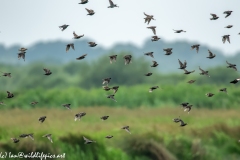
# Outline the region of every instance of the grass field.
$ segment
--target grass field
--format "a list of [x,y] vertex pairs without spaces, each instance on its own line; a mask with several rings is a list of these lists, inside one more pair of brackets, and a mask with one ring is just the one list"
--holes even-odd
[[[144,108],[134,109],[102,107],[83,107],[74,109],[71,111],[64,108],[57,109],[55,108],[40,108],[25,110],[18,109],[6,110],[1,110],[0,123],[0,136],[1,150],[14,152],[25,151],[23,152],[40,151],[54,153],[66,152],[66,159],[97,159],[101,160],[106,159],[127,159],[145,160],[156,159],[182,159],[186,160],[195,159],[240,159],[240,143],[237,142],[240,137],[240,125],[239,110],[235,109],[226,110],[224,109],[213,109],[215,110],[193,108],[189,115],[180,106],[176,108],[170,106],[163,108]],[[27,139],[20,139],[20,142],[16,144],[12,143],[10,137],[16,137],[24,133],[34,133],[35,140]],[[180,127],[178,123],[175,123],[171,120],[180,116],[188,125],[184,127]],[[82,138],[83,135],[98,142],[96,144],[84,145]],[[74,122],[74,115],[79,112],[86,112],[86,115],[79,121]],[[53,144],[42,136],[49,133],[52,133]],[[46,120],[43,124],[38,123],[38,118],[44,115],[48,116]],[[130,134],[120,128],[129,124],[132,134]],[[109,119],[105,121],[99,120],[102,115],[110,115]],[[113,139],[104,139],[108,135],[113,135]]]

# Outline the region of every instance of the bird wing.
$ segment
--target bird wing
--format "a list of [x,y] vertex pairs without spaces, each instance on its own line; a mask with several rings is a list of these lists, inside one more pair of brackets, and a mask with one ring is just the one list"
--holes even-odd
[[71,47],[74,51],[75,49],[74,48],[74,44],[70,44]]
[[152,61],[154,66],[155,65],[158,63],[156,61]]
[[144,12],[144,15],[148,17],[150,16]]
[[232,64],[227,61],[226,62],[229,66],[233,66],[233,64]]
[[200,67],[199,65],[199,70],[202,70],[200,71],[205,72],[204,70],[200,68]]
[[70,48],[70,45],[67,45],[66,47],[66,51],[67,53]]
[[237,70],[236,66],[232,66],[232,67],[236,72]]
[[178,59],[180,66],[182,66],[184,64]]
[[196,46],[196,48],[197,54],[199,50],[199,46]]
[[46,72],[44,73],[47,73],[51,70],[44,68],[42,69]]
[[155,28],[151,28],[154,34],[156,35],[156,29]]
[[78,36],[74,31],[73,33],[74,37],[78,37]]
[[53,143],[51,136],[52,135],[48,135],[47,138],[51,141],[49,142]]
[[91,10],[90,10],[86,8],[85,8],[89,14],[90,12],[91,14]]
[[215,14],[209,14],[213,16],[213,18],[216,18],[218,16]]
[[230,36],[226,37],[227,40],[230,44],[230,37],[228,37]]
[[179,122],[180,120],[180,125],[184,125],[185,124],[180,118]]
[[29,138],[32,138],[30,139],[34,140],[33,134],[29,134],[29,136],[28,134]]
[[213,55],[213,53],[209,50],[208,49],[209,55],[209,57],[212,57]]
[[225,43],[226,39],[225,35],[224,37],[223,35],[222,42]]
[[110,0],[109,0],[110,6],[113,6],[115,4]]

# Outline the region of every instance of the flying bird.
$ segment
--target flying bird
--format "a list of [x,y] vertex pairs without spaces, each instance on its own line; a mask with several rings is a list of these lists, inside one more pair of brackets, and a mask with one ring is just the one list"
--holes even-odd
[[186,123],[181,119],[179,120],[180,124],[180,127],[186,126],[188,124]]
[[88,54],[85,54],[81,56],[75,59],[80,60],[81,60],[85,58],[87,55]]
[[110,117],[108,116],[103,116],[99,119],[102,119],[102,121],[106,120]]
[[147,27],[147,28],[152,30],[155,36],[156,34],[156,26],[149,26],[151,27]]
[[196,51],[198,54],[199,48],[200,45],[198,44],[194,44],[196,45],[192,45],[191,48],[192,50],[196,48]]
[[42,69],[46,72],[45,73],[44,75],[48,75],[47,76],[52,74],[52,73],[49,69],[45,68]]
[[154,73],[148,72],[150,73],[145,74],[145,76],[150,76]]
[[119,87],[120,86],[114,86],[111,88],[114,92],[114,94],[118,91]]
[[167,53],[164,55],[171,55],[172,53],[172,49],[174,48],[166,48],[162,50],[165,52]]
[[66,46],[66,52],[68,52],[70,48],[71,47],[74,51],[75,49],[74,48],[74,44],[72,43],[68,44]]
[[184,69],[188,66],[187,65],[186,59],[183,64],[179,59],[178,59],[180,67],[180,68],[177,69]]
[[113,94],[111,95],[107,95],[107,98],[114,100],[116,102],[117,102],[114,97],[116,95]]
[[211,97],[215,95],[212,93],[206,93],[207,98],[208,97]]
[[34,105],[35,105],[39,103],[40,102],[34,101],[29,104]]
[[174,29],[172,30],[176,32],[173,33],[178,33],[185,32],[187,31],[181,30],[174,30]]
[[62,104],[62,106],[70,110],[71,108],[70,109],[71,104]]
[[239,79],[240,81],[240,78],[238,78],[230,82],[231,83],[235,84],[238,83]]
[[149,24],[151,20],[156,20],[152,17],[155,17],[153,15],[149,15],[144,12],[145,17],[146,16],[144,19],[145,19],[145,23],[148,23]]
[[110,82],[111,78],[106,78],[101,80],[103,80],[103,83],[101,84],[105,84],[106,82],[107,86]]
[[94,42],[88,42],[88,43],[90,47],[94,47],[98,45]]
[[109,0],[110,6],[107,7],[110,8],[119,7],[119,5],[118,7],[116,3],[115,5],[112,1],[113,0]]
[[18,53],[18,60],[20,60],[22,58],[25,62],[25,53],[27,52],[22,52]]
[[182,69],[186,72],[183,74],[190,74],[194,72],[195,72],[195,70],[191,71],[187,71],[186,69]]
[[14,96],[14,94],[8,91],[7,92],[7,98],[13,98]]
[[85,36],[83,35],[85,34],[79,35],[77,35],[74,30],[73,35],[74,35],[73,39],[79,39]]
[[34,140],[33,133],[29,133],[31,134],[22,134],[18,137],[23,138],[32,138],[30,139]]
[[1,72],[3,73],[2,76],[11,78],[11,73],[7,73]]
[[77,4],[84,4],[88,3],[88,0],[81,0],[81,2]]
[[199,67],[200,72],[201,71],[200,75],[205,75],[210,77],[208,73],[208,71],[204,71],[204,70],[200,68],[200,65]]
[[197,80],[189,80],[187,83],[191,84],[195,82]]
[[158,41],[160,38],[157,36],[152,36],[151,42],[152,41],[153,42],[154,41]]
[[229,25],[224,28],[232,28],[233,26],[234,25]]
[[154,63],[150,66],[153,67],[157,67],[158,65],[159,64],[155,61],[151,61]]
[[223,92],[227,93],[227,88],[223,88],[218,90],[220,91],[218,92]]
[[184,107],[184,112],[187,111],[189,115],[189,111],[190,112],[193,105],[188,105]]
[[39,122],[43,123],[47,117],[45,116],[43,116],[39,118]]
[[234,11],[226,11],[222,13],[227,15],[224,17],[226,18],[231,15],[231,13]]
[[106,91],[108,91],[112,89],[107,86],[103,86],[103,89]]
[[180,115],[179,118],[175,118],[174,117],[173,122],[177,123],[180,122],[181,118],[180,120]]
[[154,91],[152,90],[157,90],[155,89],[159,88],[159,86],[154,86],[150,88],[149,91],[150,93]]
[[111,65],[114,61],[115,63],[117,59],[117,55],[111,55],[110,57],[109,55],[110,61]]
[[88,14],[86,14],[91,16],[95,14],[94,10],[85,8],[87,10]]
[[51,134],[47,134],[41,137],[44,137],[48,138],[51,143],[53,143],[52,139],[52,135]]
[[222,36],[222,42],[225,43],[227,39],[227,41],[230,43],[230,35],[226,35]]
[[211,20],[217,20],[219,17],[215,14],[209,14],[213,17],[211,18],[209,19]]
[[64,25],[58,27],[62,30],[63,31],[67,28],[68,28],[69,25],[64,24]]
[[79,120],[80,121],[82,117],[86,115],[86,113],[84,112],[79,112],[81,113],[77,113],[75,116],[75,120],[74,118],[75,121]]
[[110,139],[114,137],[111,135],[109,135],[104,138]]
[[213,54],[210,50],[208,50],[209,54],[208,58],[207,56],[206,58],[212,59],[217,55]]
[[143,54],[151,57],[154,58],[153,53],[155,52],[148,52],[146,53]]
[[125,126],[121,128],[123,129],[129,133],[130,135],[131,133],[129,127],[130,126]]
[[24,52],[28,49],[23,47],[22,47],[19,49],[20,52]]
[[84,144],[90,144],[94,142],[95,143],[97,142],[86,138],[83,136],[83,138],[85,142]]
[[237,71],[236,64],[232,64],[227,61],[225,62],[228,64],[227,68],[231,68],[235,70],[236,71]]
[[125,65],[132,63],[132,56],[131,55],[127,55],[123,57],[125,60]]
[[189,103],[188,102],[184,102],[180,104],[182,107],[186,107]]
[[16,138],[12,138],[10,139],[14,142],[12,143],[18,143],[20,140]]

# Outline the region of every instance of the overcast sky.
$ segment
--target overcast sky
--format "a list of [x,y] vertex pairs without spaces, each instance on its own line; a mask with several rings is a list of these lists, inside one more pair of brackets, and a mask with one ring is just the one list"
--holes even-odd
[[[225,0],[181,0],[113,0],[120,8],[107,8],[109,4],[108,0],[91,0],[85,5],[78,4],[81,0],[43,0],[39,1],[33,0],[1,0],[0,15],[1,24],[0,27],[0,42],[9,47],[16,44],[20,44],[24,47],[28,47],[33,44],[40,41],[71,40],[73,36],[72,33],[74,31],[78,34],[85,34],[85,38],[87,37],[104,47],[110,47],[117,43],[132,43],[141,46],[145,40],[150,38],[153,34],[152,31],[146,28],[148,25],[144,23],[144,17],[143,12],[154,16],[156,20],[151,22],[149,26],[157,26],[156,31],[158,36],[164,40],[169,41],[186,40],[190,42],[209,46],[221,50],[227,54],[233,54],[240,50],[240,35],[237,34],[240,32],[240,13],[239,8],[240,4],[240,0],[233,0],[229,1]],[[222,36],[226,34],[231,35],[231,44],[222,44]],[[210,13],[216,13],[220,18],[215,21],[210,21]],[[92,16],[87,16],[87,12],[84,8],[93,9],[96,13]],[[64,24],[71,25],[63,32],[57,27]],[[223,13],[227,10],[235,11],[227,19]],[[177,34],[171,29],[182,29],[188,31],[185,33]],[[233,28],[229,29],[223,28],[228,25],[233,25]]]

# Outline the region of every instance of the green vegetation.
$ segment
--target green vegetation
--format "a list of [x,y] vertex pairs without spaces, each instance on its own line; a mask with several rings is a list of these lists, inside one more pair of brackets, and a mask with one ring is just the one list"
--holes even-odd
[[[227,159],[236,160],[240,158],[240,145],[238,141],[240,126],[238,110],[230,110],[218,109],[214,110],[200,109],[193,109],[189,115],[180,108],[142,109],[110,108],[102,107],[94,108],[83,108],[73,109],[72,112],[68,110],[54,109],[41,109],[21,110],[17,109],[1,111],[1,115],[0,119],[1,123],[1,130],[0,141],[1,151],[5,152],[17,153],[21,151],[25,153],[34,152],[40,152],[56,154],[66,153],[66,159],[73,160],[77,159],[100,160],[109,160],[107,159],[119,160],[190,160],[194,159],[199,160],[223,160]],[[35,140],[28,139],[20,139],[19,143],[15,144],[11,142],[10,137],[17,137],[22,133],[34,133]],[[188,125],[184,127],[179,127],[179,124],[173,122],[172,119],[180,116]],[[79,121],[74,121],[74,114],[83,111],[88,114]],[[98,141],[89,145],[85,145],[82,136]],[[41,125],[38,121],[38,116],[47,115],[46,121]],[[51,132],[53,140],[53,143],[41,136]],[[120,128],[125,125],[129,125],[132,134],[129,134]],[[103,115],[110,115],[109,119],[102,122],[100,118]],[[113,135],[113,139],[105,139],[105,135]]]

